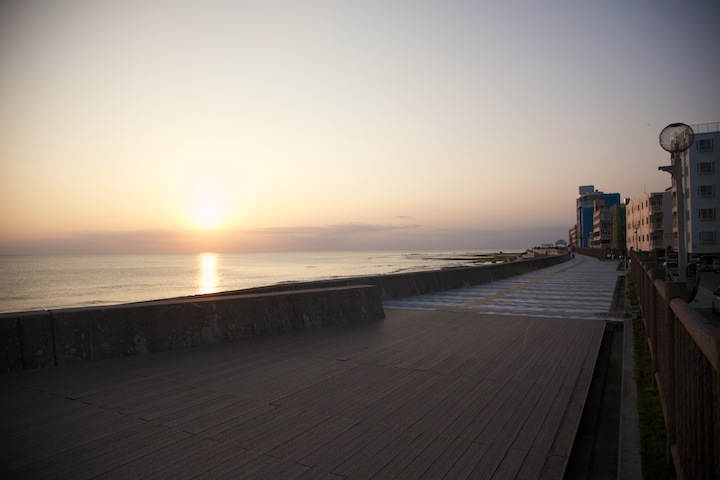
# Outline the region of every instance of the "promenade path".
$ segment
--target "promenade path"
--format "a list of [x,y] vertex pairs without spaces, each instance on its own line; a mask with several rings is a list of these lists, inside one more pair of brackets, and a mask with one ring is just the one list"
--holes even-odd
[[389,302],[384,320],[210,346],[0,376],[0,478],[255,478],[259,479],[464,478],[562,478],[593,373],[617,276],[616,263],[580,257],[560,265],[488,285]]

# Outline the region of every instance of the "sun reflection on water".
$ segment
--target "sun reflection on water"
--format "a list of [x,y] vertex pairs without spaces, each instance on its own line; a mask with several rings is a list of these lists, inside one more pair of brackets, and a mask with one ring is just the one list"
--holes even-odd
[[197,294],[203,294],[218,292],[219,279],[217,271],[217,254],[213,253],[203,253],[199,255],[199,274],[197,280]]

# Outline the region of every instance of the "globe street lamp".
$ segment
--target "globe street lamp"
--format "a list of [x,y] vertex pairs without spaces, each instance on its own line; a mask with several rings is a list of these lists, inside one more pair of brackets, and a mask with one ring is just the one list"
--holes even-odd
[[676,204],[678,224],[678,271],[680,281],[686,281],[687,255],[685,232],[684,181],[683,180],[682,157],[681,153],[689,149],[694,141],[694,133],[691,127],[683,123],[673,123],[664,128],[659,135],[659,141],[662,148],[671,153],[671,165],[658,168],[671,174],[676,187]]

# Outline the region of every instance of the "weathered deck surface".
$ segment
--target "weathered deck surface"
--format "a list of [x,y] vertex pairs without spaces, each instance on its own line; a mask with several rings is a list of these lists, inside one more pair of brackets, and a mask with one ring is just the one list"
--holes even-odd
[[352,479],[367,478],[561,478],[581,414],[605,326],[603,321],[479,314],[466,312],[387,309],[386,320],[241,342],[0,376],[0,478],[286,478]]

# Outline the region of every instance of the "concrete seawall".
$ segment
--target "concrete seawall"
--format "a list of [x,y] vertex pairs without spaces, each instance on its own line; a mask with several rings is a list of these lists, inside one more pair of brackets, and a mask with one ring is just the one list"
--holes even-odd
[[165,351],[235,340],[273,335],[335,324],[383,319],[384,313],[377,286],[359,286],[259,294],[230,295],[220,298],[193,298],[166,300],[102,307],[66,309],[0,315],[0,336],[3,346],[0,362],[0,371],[6,372]]
[[380,289],[382,301],[387,300],[466,287],[500,280],[565,262],[569,260],[568,254],[541,256],[537,258],[472,267],[462,267],[428,271],[369,276],[350,277],[337,279],[283,284],[205,295],[209,297],[219,297],[241,293],[261,293],[290,291],[311,288],[323,288],[358,285],[375,285]]
[[453,289],[495,281],[568,261],[568,255],[562,255],[476,267],[446,269],[433,271],[286,284],[206,295],[111,306],[0,314],[0,373],[171,350],[255,337],[267,336],[342,323],[384,319],[383,300]]

